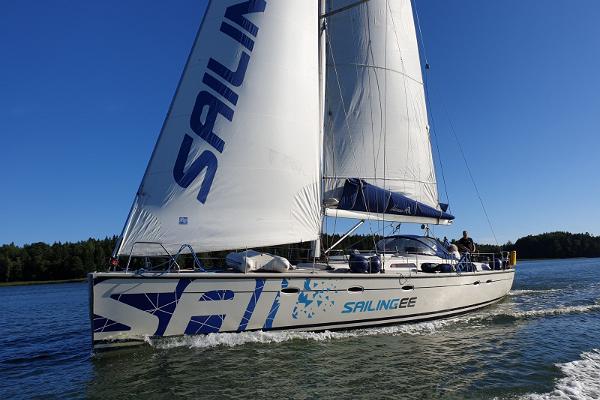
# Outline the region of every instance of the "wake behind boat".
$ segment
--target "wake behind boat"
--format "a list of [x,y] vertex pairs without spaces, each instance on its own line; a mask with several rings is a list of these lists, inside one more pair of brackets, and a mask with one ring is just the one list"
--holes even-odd
[[[374,249],[332,256],[335,244],[321,254],[320,239],[324,217],[337,218],[368,220],[447,225],[454,219],[446,204],[439,203],[413,10],[410,0],[326,1],[224,0],[210,1],[162,130],[115,251],[114,272],[90,274],[90,298],[94,347],[116,346],[154,337],[277,329],[325,330],[427,320],[467,312],[499,301],[510,291],[514,277],[514,254],[453,256],[442,242],[427,236],[396,235],[380,240]],[[283,257],[249,251],[231,253],[220,271],[207,270],[195,254],[313,241],[312,262],[293,264]],[[181,255],[192,255],[193,269],[180,268]],[[145,268],[130,269],[132,258],[146,259]],[[166,258],[161,268],[152,267],[150,257]],[[128,259],[125,270],[118,270],[118,256]]]

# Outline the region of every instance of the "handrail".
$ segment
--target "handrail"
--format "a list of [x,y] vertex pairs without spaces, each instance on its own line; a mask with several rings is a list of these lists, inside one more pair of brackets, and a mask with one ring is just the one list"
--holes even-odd
[[[207,272],[203,264],[193,249],[191,245],[187,244],[183,244],[175,255],[172,255],[164,246],[161,242],[148,242],[140,241],[133,244],[130,252],[128,257],[128,261],[126,265],[125,272],[129,272],[129,268],[133,254],[134,247],[141,244],[144,245],[158,245],[163,249],[165,254],[168,258],[168,267],[166,272],[171,272],[172,267],[176,266],[177,272],[181,272],[181,267],[177,261],[177,260],[182,253],[184,249],[188,249],[192,255],[195,267],[197,269],[201,272]],[[159,264],[164,265],[165,263]]]
[[168,251],[163,245],[161,242],[148,242],[141,241],[137,242],[134,242],[131,248],[131,250],[128,257],[128,261],[126,267],[125,272],[129,272],[129,267],[133,254],[134,247],[138,244],[144,244],[159,245],[165,252],[167,256],[171,259],[173,258],[171,254]]
[[[478,262],[479,263],[486,263],[490,262],[493,263],[489,266],[493,269],[496,269],[497,260],[499,260],[502,269],[506,269],[506,264],[504,264],[508,262],[509,251],[501,251],[498,253],[482,253],[477,252],[475,253],[471,253],[467,252],[463,253],[460,259],[456,265],[457,271],[462,269],[462,266],[468,263]],[[491,261],[489,258],[483,261],[478,258],[482,256],[487,257],[491,257]],[[501,256],[498,259],[498,254]],[[474,259],[478,259],[476,262]]]
[[470,253],[466,252],[464,253],[463,253],[461,257],[455,266],[456,272],[460,275],[463,271],[463,267],[467,264],[471,264],[472,262],[470,257]]

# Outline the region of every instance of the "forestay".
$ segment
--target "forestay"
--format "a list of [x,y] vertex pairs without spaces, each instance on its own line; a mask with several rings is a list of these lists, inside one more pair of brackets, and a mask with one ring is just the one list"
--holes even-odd
[[[324,159],[325,199],[332,198],[340,199],[348,179],[358,179],[392,193],[397,193],[423,205],[441,211],[435,220],[422,219],[425,222],[435,222],[439,218],[452,217],[442,212],[439,204],[434,166],[431,149],[425,97],[411,0],[372,0],[356,4],[356,0],[336,0],[331,2],[329,11],[357,4],[327,18],[328,45]],[[381,218],[419,222],[419,215],[412,214],[407,219],[400,215],[381,215],[382,210],[369,210],[359,213],[352,210],[328,209],[326,214],[360,218]]]
[[160,246],[139,242],[159,242],[171,253],[178,251],[181,245],[190,244],[196,252],[245,248],[313,240],[319,236],[320,216],[318,36],[317,1],[218,0],[210,2],[170,109],[128,219],[117,254],[153,255],[165,252]]

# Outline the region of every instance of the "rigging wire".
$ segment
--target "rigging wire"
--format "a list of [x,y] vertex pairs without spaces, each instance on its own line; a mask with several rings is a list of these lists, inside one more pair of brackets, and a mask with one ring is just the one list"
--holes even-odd
[[494,238],[495,243],[498,247],[499,244],[489,216],[486,209],[485,205],[473,175],[465,154],[461,143],[455,130],[451,119],[450,118],[449,114],[442,101],[442,105],[447,118],[449,123],[451,132],[458,146],[463,160],[469,175],[471,181],[476,193],[488,223],[490,229]]
[[[350,141],[350,146],[353,158],[356,160],[358,159],[356,152],[356,147],[353,140],[349,123],[349,115],[346,106],[343,94],[342,86],[340,80],[339,74],[331,41],[330,35],[326,35],[326,41],[329,48],[329,53],[331,57],[331,62],[333,69],[335,75],[340,97],[346,130]],[[374,236],[370,221],[368,225],[372,236],[374,241],[375,234]],[[334,232],[335,230],[335,224],[337,221],[337,214],[334,223]],[[368,14],[368,4],[366,1],[362,3],[367,3],[366,10]],[[376,75],[376,81],[379,89],[379,84]],[[366,199],[363,200],[366,206],[367,204]],[[368,209],[367,207],[367,212],[371,212]]]
[[418,42],[420,43],[425,64],[425,72],[423,78],[423,84],[425,92],[425,99],[431,122],[431,127],[430,132],[433,134],[436,151],[440,167],[440,172],[442,176],[442,180],[446,199],[446,203],[450,206],[450,200],[448,192],[448,188],[445,176],[444,166],[439,145],[439,138],[438,138],[433,110],[430,99],[429,84],[429,76],[430,66],[428,57],[424,38],[421,27],[418,11],[417,0],[413,0],[414,4],[414,12],[419,38]]
[[372,239],[375,249],[377,244],[375,240],[379,235],[383,234],[382,236],[386,237],[385,231],[386,227],[393,230],[389,236],[391,236],[395,234],[400,231],[400,223],[392,223],[394,222],[388,224],[374,232],[371,230],[371,235],[366,235],[358,241],[351,245],[356,246],[368,240]]
[[[434,143],[436,148],[436,152],[438,157],[444,190],[446,201],[450,209],[450,200],[448,192],[448,187],[446,181],[445,175],[441,153],[439,145],[439,139],[437,135],[436,125],[432,107],[430,99],[429,90],[426,78],[424,81],[424,86],[426,95],[425,98],[426,102],[430,115],[431,123],[431,127],[430,131],[432,132],[434,139]],[[426,74],[428,73],[426,70]]]
[[[388,0],[385,0],[386,4],[386,13],[385,18],[386,24],[384,44],[385,51],[384,54],[384,81],[383,85],[384,89],[383,98],[384,109],[383,116],[383,188],[386,189],[386,179],[387,173],[386,169],[387,165],[387,149],[386,145],[387,141],[387,121],[388,117],[387,86],[387,70],[388,66],[387,59],[388,51],[387,53],[388,39],[388,6],[389,8]],[[382,209],[381,216],[381,226],[385,231],[385,209]],[[385,269],[385,257],[383,260],[383,266]],[[388,197],[388,202],[391,195],[391,191]],[[380,224],[378,221],[378,228],[380,228]]]
[[[466,156],[462,145],[459,139],[451,119],[449,113],[441,96],[438,96],[444,112],[448,121],[452,135],[456,142],[462,158],[479,201],[496,244],[499,245],[495,232],[483,200],[473,175]],[[416,4],[417,0],[413,0],[415,5],[414,10],[421,44],[425,61],[425,65],[426,77],[428,77],[428,72],[430,68],[426,50],[425,43],[422,32]],[[439,141],[435,131],[433,129],[438,156],[447,199],[449,204],[449,199],[447,189],[446,182],[443,170],[443,165],[439,149]],[[430,111],[432,122],[432,129],[433,127],[434,121],[432,109],[429,99],[429,95],[427,95],[426,99]],[[424,83],[426,94],[429,94],[428,80],[424,79]]]
[[[382,102],[382,90],[376,68],[375,69],[376,62],[371,39],[371,17],[369,4],[367,2],[364,6],[367,24],[366,30],[369,40],[367,50],[368,54],[367,57],[370,55],[373,67],[366,67],[372,69],[377,89],[379,110],[380,112],[379,138],[376,148],[375,145],[375,133],[374,124],[372,103],[370,103],[370,114],[372,131],[373,169],[374,181],[378,182],[377,166],[382,146],[382,136],[383,138],[383,185],[385,188],[386,178],[386,137],[387,133],[386,129],[387,115],[386,89],[387,71],[387,59],[384,60],[383,105]],[[385,230],[385,210],[381,214],[381,219],[376,219],[377,232],[381,231],[382,225]],[[376,241],[375,239],[376,233],[373,232],[373,221],[369,220],[368,225],[375,250],[376,248]],[[364,191],[362,191],[363,201],[368,212],[370,212]],[[370,87],[371,74],[367,73]],[[387,40],[387,28],[386,30],[386,42]],[[387,57],[387,53],[384,53],[384,57]],[[372,95],[369,91],[369,99]]]
[[326,41],[329,48],[330,54],[338,88],[344,116],[344,120],[346,129],[350,140],[350,146],[354,160],[358,159],[356,154],[354,142],[353,142],[349,123],[348,112],[346,109],[346,106],[343,94],[342,86],[340,80],[336,62],[331,42],[330,35],[326,35]]
[[[341,84],[334,53],[333,48],[331,41],[330,35],[326,35],[326,48],[329,47],[329,54],[331,57],[331,64],[333,68],[336,79],[337,86],[339,93],[342,109],[344,116],[344,124],[350,140],[350,146],[352,153],[353,158],[356,160],[357,158],[355,147],[353,142],[349,123],[348,121],[349,117],[344,98]],[[333,233],[335,233],[337,225],[337,213],[334,219]],[[328,24],[325,18],[325,29],[328,29]],[[334,179],[336,175],[335,170],[333,171]],[[334,156],[335,158],[335,151]],[[334,167],[335,169],[335,162]]]
[[[400,58],[402,69],[401,74],[403,77],[403,81],[404,95],[406,100],[405,105],[406,119],[407,127],[406,127],[408,135],[407,135],[406,158],[408,160],[411,153],[411,134],[410,136],[411,128],[411,119],[409,115],[410,111],[409,112],[407,78],[417,82],[419,81],[409,76],[407,72],[401,47],[399,42],[398,33],[393,15],[390,8],[389,2],[386,2],[386,14],[389,12],[396,41],[396,45]],[[403,180],[407,180],[408,171],[405,167],[403,175]],[[386,40],[387,38],[387,28],[386,30]],[[418,176],[421,176],[420,171],[419,172]],[[406,185],[402,186],[406,189]],[[387,24],[387,17],[386,22]],[[386,48],[387,50],[387,43]]]
[[[373,104],[369,101],[370,118],[372,133],[371,138],[373,155],[373,179],[376,183],[379,179],[377,173],[377,166],[382,146],[381,140],[383,136],[384,183],[385,187],[385,137],[386,133],[385,129],[386,111],[382,102],[382,90],[376,68],[376,62],[371,39],[371,18],[369,4],[365,4],[364,8],[366,21],[366,34],[368,35],[367,58],[367,64],[363,65],[367,73],[367,77],[370,88],[371,86],[371,75],[370,71],[372,70],[377,89],[380,120],[379,129],[379,140],[377,144],[375,142],[375,124],[373,114]],[[368,57],[370,56],[372,65],[368,65]],[[372,94],[369,90],[369,99],[372,99]],[[368,203],[364,200],[368,212]],[[364,179],[368,176],[365,171]],[[357,71],[359,65],[356,63]],[[377,222],[379,228],[379,219]],[[370,228],[371,222],[368,223]],[[384,90],[385,88],[385,80],[384,82]],[[384,104],[385,102],[385,94],[384,96]],[[358,72],[357,77],[358,80]]]
[[414,8],[415,17],[420,40],[422,48],[423,48],[423,54],[425,61],[426,71],[429,67],[429,64],[425,43],[424,41],[419,18],[418,11],[417,0],[413,0],[414,5],[413,10]]

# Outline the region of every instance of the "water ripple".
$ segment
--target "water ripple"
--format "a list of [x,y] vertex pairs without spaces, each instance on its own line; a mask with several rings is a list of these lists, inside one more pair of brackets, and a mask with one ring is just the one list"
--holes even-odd
[[600,260],[529,261],[518,267],[514,288],[506,299],[480,311],[433,322],[329,332],[308,332],[288,331],[223,334],[155,340],[147,339],[148,344],[90,356],[90,344],[87,288],[85,284],[48,285],[0,288],[0,398],[203,398],[321,398],[492,399],[598,399],[600,316]]

